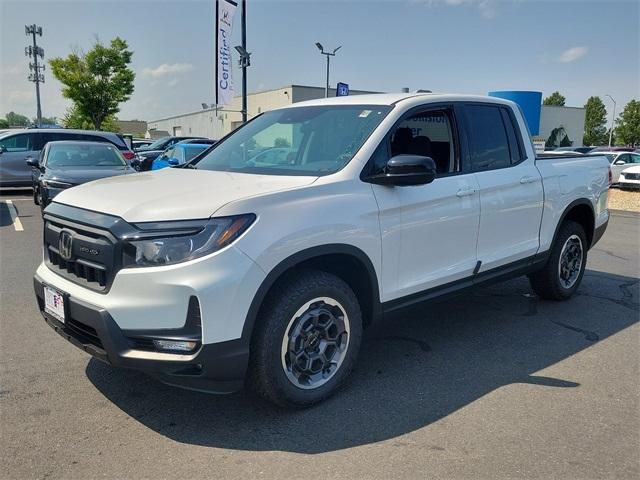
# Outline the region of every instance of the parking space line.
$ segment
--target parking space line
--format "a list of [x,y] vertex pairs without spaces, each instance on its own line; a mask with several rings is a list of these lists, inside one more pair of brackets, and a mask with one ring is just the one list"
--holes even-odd
[[6,204],[10,214],[12,221],[14,227],[16,231],[22,231],[24,230],[16,209],[14,205],[12,200],[4,200],[5,205]]

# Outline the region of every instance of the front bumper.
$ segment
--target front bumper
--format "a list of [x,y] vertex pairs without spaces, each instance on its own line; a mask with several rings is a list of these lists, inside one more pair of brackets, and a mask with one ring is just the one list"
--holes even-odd
[[[44,281],[37,274],[34,278],[34,288],[39,308],[47,324],[66,340],[105,363],[118,367],[130,368],[144,372],[167,384],[184,388],[215,393],[228,393],[239,390],[243,384],[249,356],[249,343],[247,339],[241,339],[202,345],[196,352],[188,355],[158,352],[139,349],[138,344],[131,335],[153,337],[154,330],[122,330],[116,323],[108,311],[80,300],[69,294],[65,295],[66,311],[66,322],[62,323],[44,311]],[[181,336],[181,329],[172,329],[172,334],[177,337]]]

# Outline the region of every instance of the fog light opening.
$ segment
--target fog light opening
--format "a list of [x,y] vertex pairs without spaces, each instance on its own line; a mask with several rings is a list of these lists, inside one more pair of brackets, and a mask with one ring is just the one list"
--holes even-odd
[[156,349],[163,352],[174,353],[189,353],[196,349],[198,342],[194,341],[186,341],[170,340],[154,339],[153,343]]

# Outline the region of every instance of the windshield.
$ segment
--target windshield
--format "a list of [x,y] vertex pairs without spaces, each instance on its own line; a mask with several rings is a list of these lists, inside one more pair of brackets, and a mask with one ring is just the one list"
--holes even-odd
[[604,154],[604,155],[609,161],[611,164],[614,161],[617,155],[615,154]]
[[281,175],[300,175],[319,176],[333,173],[344,167],[353,157],[368,137],[393,107],[373,105],[322,106],[297,107],[267,112],[253,120],[219,143],[207,154],[197,161],[196,168],[208,170]]
[[140,149],[149,150],[161,150],[165,148],[165,145],[171,137],[163,137],[147,145],[144,145],[140,147]]
[[46,166],[51,168],[62,167],[125,167],[126,163],[117,148],[111,145],[96,143],[72,144],[65,143],[61,144],[52,143],[49,147],[46,162]]

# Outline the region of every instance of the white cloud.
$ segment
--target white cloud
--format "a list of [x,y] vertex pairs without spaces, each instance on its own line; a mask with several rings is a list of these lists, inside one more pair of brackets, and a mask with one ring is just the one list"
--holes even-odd
[[172,87],[178,84],[180,80],[179,78],[175,78],[175,77],[173,78],[166,84],[170,87]]
[[564,51],[557,57],[556,61],[562,63],[569,63],[577,60],[581,58],[586,55],[588,51],[588,47],[573,47]]
[[168,64],[164,63],[155,68],[143,68],[143,76],[146,76],[154,78],[159,78],[171,75],[187,73],[193,70],[194,66],[188,63],[182,63]]
[[24,71],[26,71],[26,67],[25,69],[24,66],[16,64],[17,65],[9,65],[4,67],[0,69],[0,75],[5,76],[12,76],[21,74]]
[[35,95],[34,90],[14,90],[9,93],[8,98],[10,103],[16,105],[21,105],[31,101],[35,100]]
[[495,0],[445,0],[445,4],[449,6],[456,7],[463,5],[469,5],[476,6],[480,14],[483,18],[490,19],[494,17],[496,13]]

